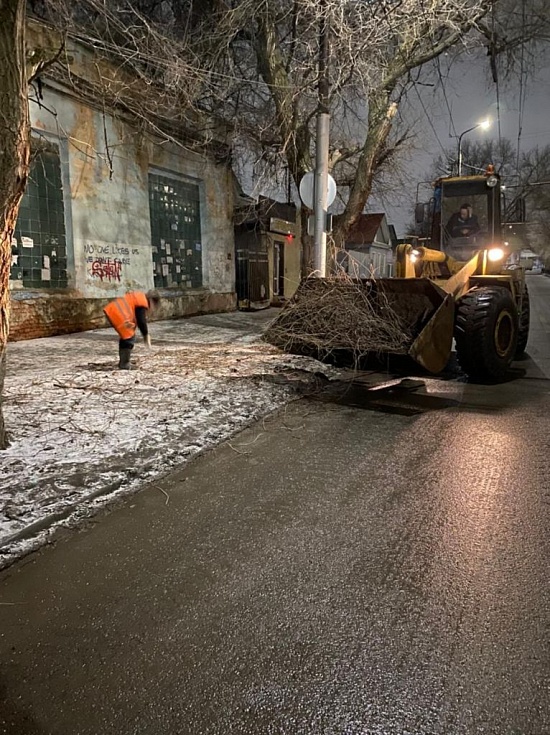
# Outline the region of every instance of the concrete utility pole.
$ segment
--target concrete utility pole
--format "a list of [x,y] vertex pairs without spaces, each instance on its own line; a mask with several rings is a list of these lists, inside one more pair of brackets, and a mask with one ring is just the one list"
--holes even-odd
[[327,1],[321,0],[320,4],[321,14],[319,38],[319,76],[318,89],[319,101],[316,124],[316,157],[314,199],[314,266],[317,276],[326,277],[326,230],[327,208],[329,134],[330,117],[329,112],[329,84],[328,71],[329,49],[329,34],[330,28],[328,16]]

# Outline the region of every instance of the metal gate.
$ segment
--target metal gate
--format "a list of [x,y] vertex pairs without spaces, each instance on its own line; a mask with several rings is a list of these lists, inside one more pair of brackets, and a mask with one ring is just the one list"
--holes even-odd
[[285,247],[284,242],[277,240],[273,240],[273,295],[277,300],[284,299],[285,272],[284,267],[284,261]]
[[196,289],[202,287],[202,246],[200,216],[200,190],[197,184],[182,179],[150,172],[149,177],[149,192],[150,208],[152,255],[154,274],[154,284],[156,288],[177,287],[192,288]]
[[241,233],[236,244],[236,285],[238,304],[238,309],[249,310],[268,308],[270,304],[269,277],[269,266],[266,239],[254,232]]

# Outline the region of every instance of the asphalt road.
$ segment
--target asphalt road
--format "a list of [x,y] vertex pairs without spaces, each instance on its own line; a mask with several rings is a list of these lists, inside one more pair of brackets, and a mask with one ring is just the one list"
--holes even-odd
[[530,278],[534,306],[532,354],[536,360],[523,360],[509,382],[496,386],[472,385],[455,380],[427,381],[425,390],[380,390],[363,401],[350,392],[337,404],[318,400],[298,402],[142,493],[80,533],[74,533],[0,576],[0,732],[14,734],[85,735],[370,734],[399,735],[550,734],[550,384],[545,372],[550,364],[550,278]]

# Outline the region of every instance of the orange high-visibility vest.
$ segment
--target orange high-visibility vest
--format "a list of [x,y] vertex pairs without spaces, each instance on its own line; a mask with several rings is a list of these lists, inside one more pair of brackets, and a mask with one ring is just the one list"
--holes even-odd
[[136,320],[135,311],[136,307],[142,307],[149,308],[148,300],[145,293],[137,291],[128,293],[124,296],[116,299],[109,303],[103,310],[109,321],[122,339],[129,339],[135,335],[136,327]]

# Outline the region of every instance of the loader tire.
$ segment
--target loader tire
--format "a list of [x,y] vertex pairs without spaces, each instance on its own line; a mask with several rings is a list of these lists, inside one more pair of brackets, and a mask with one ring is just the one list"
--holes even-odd
[[468,292],[458,303],[455,327],[455,338],[458,360],[463,370],[471,377],[486,379],[503,379],[514,357],[518,340],[518,318],[517,307],[509,291],[501,287],[481,287]]
[[530,305],[528,288],[526,284],[524,284],[523,291],[521,312],[519,316],[519,323],[518,338],[515,356],[519,357],[524,354],[528,342],[530,325]]

